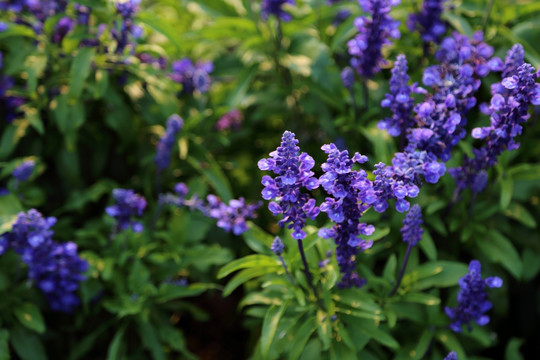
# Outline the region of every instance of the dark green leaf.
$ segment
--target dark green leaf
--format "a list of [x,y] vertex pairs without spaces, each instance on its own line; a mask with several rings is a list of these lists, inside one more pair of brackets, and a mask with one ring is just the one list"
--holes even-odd
[[23,211],[22,205],[20,203],[18,198],[13,194],[6,195],[0,196],[0,235],[11,230],[13,223],[16,221],[17,215],[19,212]]
[[39,333],[43,333],[46,327],[42,316],[40,311],[34,304],[30,303],[25,303],[18,306],[14,309],[14,313],[20,322],[26,327]]
[[10,334],[11,343],[17,354],[22,360],[47,360],[46,352],[40,339],[36,334],[20,326],[15,326],[17,327],[13,328]]
[[9,331],[5,329],[0,329],[0,360],[10,360],[10,354],[9,347],[8,343],[10,335]]
[[500,264],[504,267],[517,279],[521,278],[523,271],[523,265],[519,254],[509,239],[506,238],[503,234],[498,231],[493,229],[489,233],[487,238],[479,240],[476,243],[482,252],[492,260]]
[[78,50],[78,52],[73,61],[70,72],[70,85],[69,89],[68,96],[70,100],[77,99],[81,96],[82,91],[86,81],[90,73],[91,69],[92,62],[94,58],[96,49],[93,47],[85,47]]
[[163,348],[157,336],[157,332],[153,325],[150,322],[141,320],[139,323],[139,327],[140,337],[145,348],[150,351],[151,355],[154,360],[166,360]]

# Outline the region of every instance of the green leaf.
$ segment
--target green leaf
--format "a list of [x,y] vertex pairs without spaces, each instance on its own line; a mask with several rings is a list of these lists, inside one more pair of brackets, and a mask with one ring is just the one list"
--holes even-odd
[[11,230],[13,224],[17,218],[17,214],[23,210],[22,206],[19,201],[18,197],[13,194],[8,194],[0,197],[0,235]]
[[171,26],[169,22],[165,21],[159,17],[155,14],[150,12],[142,12],[142,11],[137,14],[137,20],[147,25],[167,38],[171,44],[175,46],[178,51],[182,50],[181,49],[182,40],[179,33],[177,29]]
[[184,337],[181,331],[171,326],[160,325],[158,328],[159,335],[161,339],[173,349],[180,352],[183,356],[182,359],[194,360],[199,359],[189,351]]
[[441,300],[436,296],[424,293],[408,293],[400,297],[400,301],[406,302],[417,303],[432,306],[440,304]]
[[35,38],[36,34],[32,28],[24,25],[13,24],[9,24],[8,28],[2,32],[0,32],[0,40],[6,38],[15,36],[19,36]]
[[128,280],[128,287],[131,292],[138,294],[142,293],[149,281],[150,277],[150,273],[146,266],[142,262],[140,259],[135,259],[127,280]]
[[151,355],[154,360],[166,360],[165,354],[164,354],[162,346],[157,336],[157,331],[151,323],[147,321],[139,321],[139,327],[140,337],[142,341],[144,348],[150,351]]
[[467,37],[472,37],[473,33],[473,29],[472,28],[466,20],[462,17],[453,13],[449,12],[444,12],[441,16],[445,19],[450,23],[452,27],[460,33],[469,36]]
[[459,279],[468,272],[468,266],[461,263],[446,261],[437,261],[433,262],[429,262],[421,265],[409,273],[405,275],[402,282],[405,287],[410,286],[416,289],[425,289],[431,287],[447,287],[456,285]]
[[289,353],[289,357],[291,360],[295,360],[299,358],[303,351],[308,341],[313,333],[317,329],[317,325],[312,317],[308,316],[305,321],[303,321],[298,329],[294,331],[294,339],[292,348]]
[[261,338],[260,337],[261,345],[261,353],[264,359],[267,357],[280,320],[286,307],[289,303],[284,303],[280,305],[274,305],[270,307],[264,318],[262,327]]
[[276,259],[270,256],[264,255],[250,255],[239,259],[238,259],[228,264],[219,270],[217,277],[219,279],[223,278],[231,273],[240,269],[248,268],[253,267],[276,266],[280,266],[280,262]]
[[519,350],[519,348],[523,345],[524,341],[523,339],[517,338],[512,338],[507,344],[505,352],[505,360],[523,360],[523,357]]
[[269,250],[273,241],[274,237],[263,230],[251,221],[247,222],[249,230],[243,233],[242,235],[247,245],[255,252],[260,253],[269,252]]
[[121,356],[120,352],[122,347],[122,340],[126,327],[127,326],[121,326],[116,333],[113,338],[109,346],[107,353],[107,360],[120,360]]
[[11,343],[17,355],[23,360],[47,360],[46,352],[40,339],[35,333],[31,332],[20,326],[15,326],[17,327],[13,328],[10,334]]
[[512,202],[504,212],[505,215],[518,221],[530,228],[536,228],[537,224],[534,218],[525,207],[519,204],[520,203]]
[[36,91],[38,82],[38,78],[42,76],[47,64],[47,57],[42,55],[31,55],[26,58],[24,65],[28,75],[27,84],[28,91],[33,95],[31,96],[36,96]]
[[4,128],[2,136],[0,142],[0,159],[4,159],[8,157],[13,151],[21,138],[24,137],[29,124],[28,121],[15,121]]
[[514,184],[513,178],[512,178],[508,176],[501,181],[501,187],[500,206],[503,210],[507,208],[511,201],[513,192]]
[[14,308],[14,313],[20,322],[26,327],[39,333],[43,333],[46,327],[42,316],[40,311],[34,304],[30,303],[25,303]]
[[363,238],[367,241],[376,241],[381,239],[390,233],[390,228],[388,227],[385,227],[381,228],[376,228],[372,235],[367,236],[363,236]]
[[250,85],[258,70],[258,66],[253,66],[246,69],[238,75],[236,88],[232,91],[231,91],[227,101],[227,103],[230,109],[237,108],[241,104],[245,97]]
[[435,336],[438,341],[449,351],[456,351],[459,360],[466,360],[466,354],[460,342],[456,336],[447,329],[437,331]]
[[94,58],[96,49],[93,47],[86,47],[80,49],[74,59],[70,71],[70,85],[69,89],[68,96],[70,100],[77,99],[80,97],[84,86],[87,79],[90,74],[92,62]]
[[9,341],[10,334],[8,330],[4,329],[0,329],[0,360],[10,360],[10,354],[8,341]]
[[216,284],[198,283],[193,283],[187,286],[182,286],[171,284],[167,284],[165,283],[160,286],[158,294],[156,298],[156,303],[162,303],[170,301],[175,299],[189,297],[193,296],[197,296],[208,290],[217,288]]
[[209,152],[207,151],[200,145],[192,143],[192,148],[197,154],[197,158],[188,155],[187,161],[197,170],[205,176],[209,183],[213,186],[217,193],[226,204],[232,199],[232,191],[229,182],[227,178],[218,164]]
[[433,332],[429,330],[425,330],[422,334],[415,348],[414,353],[414,358],[415,360],[419,360],[423,358],[428,349],[433,337]]
[[270,267],[263,267],[251,268],[243,270],[236,274],[229,282],[226,286],[223,291],[223,296],[227,296],[231,294],[237,287],[254,278],[267,274],[271,273],[275,273],[281,268],[278,266],[274,266]]
[[422,239],[419,244],[421,250],[422,250],[429,260],[433,261],[437,259],[437,250],[429,231],[425,229],[422,236]]
[[383,277],[387,279],[392,279],[394,278],[397,264],[397,259],[395,254],[392,254],[388,259],[385,265],[383,272]]
[[43,135],[45,131],[43,123],[38,111],[34,108],[27,107],[24,109],[25,117],[25,118],[32,127],[41,135]]
[[517,279],[521,279],[523,271],[523,265],[519,254],[511,242],[503,234],[496,230],[492,229],[488,234],[487,238],[476,241],[476,243],[481,251],[492,260],[500,264],[504,267]]

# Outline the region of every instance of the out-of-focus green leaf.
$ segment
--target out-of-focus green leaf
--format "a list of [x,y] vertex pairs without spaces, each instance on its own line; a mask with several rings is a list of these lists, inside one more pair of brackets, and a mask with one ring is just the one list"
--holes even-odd
[[175,299],[199,295],[206,291],[210,289],[215,289],[218,287],[214,284],[198,283],[189,284],[188,286],[184,286],[172,284],[165,283],[160,286],[158,294],[156,298],[156,303],[163,303]]
[[137,20],[138,20],[152,28],[163,35],[168,39],[170,43],[174,45],[179,52],[182,47],[182,40],[178,31],[174,28],[170,26],[168,22],[164,21],[152,13],[142,11],[137,14]]
[[232,191],[228,180],[220,167],[210,153],[209,153],[201,146],[197,144],[192,144],[193,153],[196,153],[192,156],[188,156],[188,162],[196,169],[203,174],[216,191],[223,201],[227,203],[232,199]]
[[107,355],[107,360],[120,360],[121,358],[122,341],[126,327],[127,326],[121,326],[116,333],[113,338],[108,348]]
[[469,24],[466,19],[465,19],[461,16],[451,12],[443,12],[442,17],[448,21],[454,29],[456,29],[459,33],[467,35],[468,37],[472,37],[473,33],[473,29],[472,28]]
[[300,323],[301,325],[298,329],[294,331],[294,345],[289,353],[290,360],[295,360],[299,358],[303,351],[309,339],[318,326],[312,317],[307,317],[304,321]]
[[45,349],[39,337],[34,333],[20,326],[17,326],[11,330],[10,335],[10,339],[14,349],[17,355],[23,360],[47,360]]
[[41,334],[45,331],[45,325],[44,320],[38,308],[34,304],[26,302],[21,305],[17,306],[14,310],[15,315],[21,323],[28,328],[37,332]]
[[523,360],[523,357],[519,350],[519,348],[523,345],[524,341],[523,339],[517,338],[512,338],[507,344],[505,351],[505,360]]
[[269,252],[269,250],[273,241],[273,237],[255,224],[249,220],[248,225],[249,230],[242,235],[247,245],[255,252],[260,253]]
[[422,239],[419,244],[421,250],[422,250],[429,260],[433,261],[437,259],[437,250],[429,231],[425,230],[424,230],[422,237]]
[[280,262],[276,259],[272,257],[265,255],[255,255],[249,255],[240,259],[235,260],[227,265],[220,269],[217,275],[217,278],[220,279],[235,271],[245,268],[257,267],[272,266],[280,266]]
[[530,228],[536,228],[537,224],[534,218],[525,207],[519,204],[520,203],[512,202],[504,212],[505,215],[518,221]]
[[511,242],[503,234],[493,228],[489,233],[487,237],[476,242],[480,250],[493,261],[499,263],[504,267],[517,279],[521,279],[523,271],[523,265],[519,254]]
[[424,355],[428,349],[431,341],[432,341],[433,337],[433,332],[429,330],[425,330],[420,337],[417,344],[415,348],[414,355],[413,359],[418,360],[423,359]]
[[162,346],[157,336],[157,332],[154,326],[150,322],[141,320],[138,327],[139,328],[140,336],[144,347],[149,350],[154,360],[166,360],[165,354]]
[[159,335],[162,340],[172,348],[177,351],[178,351],[183,355],[182,359],[194,360],[199,359],[189,351],[184,337],[181,331],[171,326],[160,325],[158,328]]
[[10,354],[8,341],[9,341],[10,334],[8,330],[4,329],[0,329],[0,360],[10,360]]
[[410,292],[412,293],[407,293],[399,298],[401,299],[399,300],[406,302],[417,303],[432,306],[440,304],[441,300],[436,296],[424,293],[414,293]]
[[236,274],[229,282],[226,286],[223,291],[223,296],[227,296],[231,294],[237,287],[252,279],[263,275],[272,273],[276,273],[280,268],[279,266],[270,266],[272,267],[251,268],[245,269]]
[[277,329],[280,320],[286,308],[287,303],[280,305],[274,305],[269,308],[267,313],[263,321],[261,337],[261,353],[263,358],[267,357]]
[[36,91],[38,82],[38,79],[42,76],[47,64],[47,57],[43,55],[32,55],[27,57],[24,66],[28,75],[27,86],[28,91],[30,92],[32,96],[35,96]]
[[501,182],[501,187],[500,206],[503,210],[507,208],[511,201],[514,187],[514,182],[512,178],[510,177],[505,177]]
[[410,286],[417,289],[425,289],[431,287],[446,287],[456,285],[459,279],[467,273],[468,269],[467,265],[461,263],[445,261],[436,261],[423,264],[404,276],[402,283],[405,286]]
[[0,33],[0,40],[6,38],[16,36],[21,36],[26,37],[35,38],[36,34],[33,29],[27,26],[23,25],[13,24],[9,24],[8,28]]
[[70,85],[69,89],[68,96],[70,100],[78,99],[81,95],[83,88],[88,77],[90,73],[91,69],[92,62],[96,51],[94,47],[84,47],[79,50],[73,61],[70,72]]
[[6,195],[0,196],[0,235],[11,230],[13,223],[16,221],[17,215],[19,212],[23,211],[22,205],[20,203],[18,198],[13,194],[8,194]]
[[465,351],[462,346],[457,337],[452,333],[448,330],[444,329],[445,330],[438,330],[435,335],[435,338],[449,351],[454,351],[458,354],[458,359],[462,360],[462,359],[466,360],[467,358]]

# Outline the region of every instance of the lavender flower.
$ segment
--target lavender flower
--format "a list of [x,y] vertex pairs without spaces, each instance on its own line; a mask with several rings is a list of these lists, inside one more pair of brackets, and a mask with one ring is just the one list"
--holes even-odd
[[76,22],[80,25],[85,26],[89,26],[91,8],[84,5],[79,4],[75,3],[77,4],[74,4],[74,9],[76,12],[77,18]]
[[118,54],[122,54],[127,47],[133,42],[133,39],[139,38],[142,34],[142,29],[138,26],[134,25],[133,19],[135,15],[139,10],[140,0],[129,0],[121,3],[116,3],[116,12],[121,18],[119,22],[115,20],[114,25],[110,30],[113,37],[117,41],[116,52]]
[[444,359],[445,360],[458,360],[458,357],[456,352],[455,351],[451,351]]
[[160,139],[157,145],[156,155],[154,161],[159,171],[165,170],[169,166],[172,148],[173,147],[178,133],[183,126],[183,121],[181,117],[173,113],[169,118],[167,122],[166,130],[164,134]]
[[342,71],[340,76],[343,84],[348,90],[352,89],[354,84],[355,79],[354,77],[354,73],[351,67],[345,67]]
[[276,236],[273,241],[271,247],[271,251],[275,253],[276,255],[281,256],[283,252],[284,248],[284,245],[280,237]]
[[12,176],[19,182],[23,182],[27,180],[32,174],[35,166],[35,161],[33,160],[26,160],[15,168],[12,173]]
[[364,170],[357,171],[352,169],[353,163],[364,163],[368,161],[367,157],[356,153],[350,159],[347,150],[339,151],[333,143],[322,147],[323,151],[328,154],[328,160],[321,167],[325,174],[319,178],[319,183],[330,196],[326,198],[320,208],[321,211],[326,212],[331,220],[336,223],[331,229],[320,229],[319,235],[325,238],[333,238],[337,246],[336,251],[336,257],[343,277],[338,284],[339,288],[360,287],[366,283],[365,279],[360,278],[356,270],[356,257],[358,253],[371,247],[373,241],[366,241],[359,236],[364,235],[371,235],[374,230],[374,226],[359,222],[361,217],[374,201],[372,184]]
[[363,10],[371,15],[371,18],[363,17],[356,18],[354,23],[359,33],[347,43],[349,53],[352,57],[350,62],[352,67],[356,70],[358,74],[366,78],[370,78],[376,73],[380,71],[380,65],[386,63],[382,56],[382,47],[391,43],[389,38],[399,38],[400,34],[398,28],[399,22],[393,20],[389,13],[392,6],[399,4],[400,0],[359,0]]
[[290,21],[292,18],[290,14],[282,9],[283,5],[288,4],[294,6],[296,2],[293,0],[261,0],[261,16],[263,20],[267,21],[270,15],[274,15],[279,19],[285,21]]
[[50,228],[57,222],[54,217],[44,218],[38,211],[31,209],[26,213],[20,212],[10,232],[0,236],[0,255],[10,248],[20,255],[22,260],[28,267],[28,277],[42,292],[49,302],[52,309],[58,311],[70,312],[81,302],[75,293],[81,282],[85,280],[83,273],[88,269],[88,263],[77,255],[77,245],[71,242],[59,244],[52,240],[53,232]]
[[481,271],[481,263],[477,260],[472,260],[469,265],[469,273],[462,277],[459,281],[460,290],[457,297],[458,306],[454,308],[445,307],[445,312],[452,321],[450,328],[456,332],[461,332],[462,325],[466,324],[471,332],[471,327],[470,322],[475,321],[478,325],[483,326],[490,322],[489,316],[484,314],[492,307],[492,303],[487,299],[486,286],[490,288],[498,288],[502,286],[503,282],[499,277],[489,277],[482,280]]
[[73,20],[68,17],[62,17],[55,26],[52,36],[52,41],[57,44],[60,44],[61,42],[64,38],[73,28],[75,24]]
[[447,0],[424,0],[422,6],[420,13],[411,15],[409,18],[408,25],[410,31],[419,30],[424,41],[425,42],[432,42],[439,43],[443,34],[446,32],[446,26],[443,20],[441,20],[441,15],[443,11],[443,3]]
[[0,22],[0,32],[5,32],[3,31],[7,30],[8,26],[5,22],[1,21]]
[[207,200],[208,204],[204,210],[204,214],[218,220],[217,226],[228,232],[232,232],[236,235],[240,235],[248,230],[246,219],[255,218],[256,216],[256,211],[260,206],[260,204],[246,204],[244,198],[234,199],[230,200],[228,204],[224,204],[216,195],[208,195]]
[[184,58],[172,63],[172,72],[170,75],[171,79],[176,82],[183,84],[182,93],[191,95],[196,90],[202,93],[206,93],[209,89],[211,80],[209,75],[213,70],[213,66],[212,62],[198,62],[195,64],[188,58]]
[[[9,95],[9,91],[13,88],[15,84],[14,79],[9,76],[5,75],[0,75],[0,113],[5,121],[5,122],[10,123],[15,119],[23,115],[23,114],[18,108],[23,105],[25,100],[21,97]],[[0,51],[0,71],[3,66],[3,55]]]
[[294,229],[292,236],[297,240],[304,239],[307,234],[302,230],[308,217],[314,220],[321,210],[315,205],[315,199],[311,198],[308,194],[302,193],[302,189],[312,190],[318,187],[319,183],[311,170],[315,164],[312,157],[305,153],[300,153],[297,140],[292,132],[286,131],[283,135],[281,145],[271,153],[269,159],[261,159],[258,163],[259,169],[271,171],[277,175],[274,179],[266,174],[262,179],[262,183],[265,187],[262,191],[262,197],[266,200],[275,199],[275,202],[270,202],[268,208],[274,215],[283,214],[283,219],[278,224],[283,227],[288,224],[288,229]]
[[241,111],[237,109],[234,109],[223,115],[217,122],[215,126],[218,131],[223,131],[231,129],[236,130],[240,129],[241,125],[243,121],[243,115]]
[[386,118],[380,121],[378,125],[379,129],[386,129],[391,136],[397,136],[405,133],[407,129],[412,128],[415,124],[415,120],[412,115],[412,111],[414,106],[414,98],[411,96],[413,92],[422,92],[423,89],[417,88],[416,84],[408,85],[409,77],[407,74],[407,61],[405,55],[399,54],[392,70],[392,76],[390,80],[390,93],[385,95],[385,99],[380,102],[382,107],[390,108],[393,114],[391,118]]
[[142,196],[135,193],[130,189],[120,189],[118,188],[113,190],[113,196],[115,201],[115,205],[106,208],[106,213],[115,219],[117,223],[116,226],[118,230],[125,230],[130,227],[135,232],[142,232],[144,228],[140,222],[132,220],[133,217],[140,217],[147,205],[146,200]]
[[403,241],[415,247],[422,237],[423,231],[424,230],[420,227],[423,222],[421,210],[420,206],[418,204],[414,204],[410,209],[403,221],[403,226],[401,230]]

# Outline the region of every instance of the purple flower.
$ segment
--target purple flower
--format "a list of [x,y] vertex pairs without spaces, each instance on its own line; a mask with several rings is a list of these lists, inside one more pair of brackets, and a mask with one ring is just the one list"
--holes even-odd
[[268,208],[274,215],[283,214],[283,218],[279,221],[279,225],[283,227],[288,224],[288,229],[294,229],[292,236],[297,240],[305,238],[306,234],[303,230],[307,217],[315,219],[320,210],[315,204],[315,200],[307,194],[302,192],[302,189],[312,190],[318,187],[319,183],[311,170],[315,164],[312,157],[305,153],[300,153],[297,140],[292,132],[286,131],[283,135],[281,145],[271,153],[269,159],[261,159],[258,163],[259,169],[272,172],[277,175],[274,179],[266,174],[262,179],[262,183],[265,187],[262,191],[262,197],[266,200],[275,199],[275,202],[270,202]]
[[354,77],[354,73],[351,67],[345,67],[342,71],[340,76],[343,84],[347,89],[352,89],[354,84],[355,79]]
[[261,0],[261,16],[264,21],[268,20],[269,16],[272,15],[276,16],[279,19],[285,21],[289,21],[292,19],[291,15],[282,8],[284,4],[288,4],[294,6],[296,2],[293,0]]
[[213,66],[212,62],[198,62],[195,64],[188,58],[184,58],[172,63],[170,78],[174,81],[182,84],[182,93],[191,95],[196,90],[202,93],[209,91],[211,80],[209,75],[213,70]]
[[130,227],[135,232],[142,232],[144,228],[140,222],[132,220],[133,217],[140,217],[147,205],[145,198],[138,194],[134,193],[134,191],[130,189],[120,189],[118,188],[113,190],[113,197],[115,201],[115,205],[106,208],[106,213],[116,220],[118,230],[125,230]]
[[0,32],[2,32],[6,30],[7,30],[8,26],[5,22],[1,21],[0,22]]
[[68,17],[62,17],[55,26],[52,36],[52,41],[55,43],[59,44],[64,38],[73,28],[75,24],[73,20]]
[[443,3],[447,0],[424,0],[422,6],[420,13],[411,15],[409,18],[408,25],[410,31],[419,30],[424,41],[425,42],[432,42],[439,43],[442,36],[446,30],[445,22],[440,18],[443,11]]
[[81,302],[75,293],[81,282],[85,280],[83,273],[88,269],[88,263],[77,255],[77,245],[71,242],[60,244],[52,240],[53,232],[50,228],[57,222],[55,217],[44,218],[38,211],[31,209],[26,213],[20,212],[10,232],[0,236],[0,254],[11,248],[20,255],[22,260],[28,267],[28,277],[41,291],[47,299],[52,309],[56,311],[70,312]]
[[380,121],[378,125],[379,129],[386,129],[391,136],[397,136],[405,133],[408,129],[413,127],[416,122],[412,115],[412,111],[414,106],[414,99],[411,93],[418,92],[416,84],[408,85],[409,77],[407,74],[407,61],[405,55],[399,54],[392,70],[392,76],[390,80],[390,93],[385,94],[385,99],[381,101],[381,106],[390,108],[393,114],[391,118],[386,118]]
[[168,167],[170,163],[171,152],[175,142],[177,135],[183,126],[183,121],[181,117],[173,113],[169,118],[167,122],[166,130],[164,134],[160,139],[157,145],[156,153],[154,161],[158,169],[158,171],[162,171]]
[[389,14],[391,7],[398,4],[400,0],[359,0],[364,11],[370,14],[370,18],[364,16],[356,18],[354,24],[358,31],[357,35],[347,43],[349,53],[352,57],[350,62],[352,66],[358,74],[366,78],[371,78],[376,73],[380,71],[380,65],[386,63],[382,56],[382,47],[391,43],[390,38],[399,38],[400,34],[398,28],[399,22],[393,20]]
[[456,352],[455,351],[451,351],[444,359],[445,360],[458,360],[458,357]]
[[74,8],[76,12],[77,16],[77,23],[80,25],[85,26],[89,26],[89,22],[90,18],[91,8],[80,4],[75,3],[77,4],[74,4]]
[[131,45],[131,51],[133,51],[134,45],[134,40],[140,37],[142,33],[142,29],[138,26],[134,25],[133,19],[135,15],[139,10],[140,0],[128,0],[128,1],[116,3],[116,11],[120,18],[119,20],[115,20],[113,26],[110,30],[113,37],[116,41],[116,54],[123,54],[126,48]]
[[280,237],[276,236],[273,241],[271,247],[271,251],[275,253],[275,254],[279,256],[283,253],[284,247],[284,245]]
[[217,219],[217,226],[221,228],[227,232],[231,232],[236,235],[240,235],[248,230],[246,219],[256,218],[256,212],[261,204],[246,204],[244,198],[234,199],[230,200],[228,204],[224,203],[216,195],[207,195],[207,205],[202,209],[204,214],[212,218]]
[[35,161],[33,160],[26,160],[15,168],[12,173],[12,175],[17,181],[22,182],[26,181],[32,174],[35,166]]
[[403,226],[401,229],[402,236],[404,242],[408,243],[412,246],[416,246],[421,239],[422,238],[423,230],[420,226],[421,226],[423,222],[421,210],[420,206],[418,204],[414,204],[410,209],[403,221]]
[[489,316],[484,314],[492,307],[492,303],[487,298],[486,286],[490,288],[497,288],[501,287],[503,283],[501,279],[497,277],[490,277],[483,279],[481,275],[481,263],[477,260],[472,260],[469,265],[469,273],[462,277],[459,281],[460,290],[457,297],[458,305],[454,308],[446,307],[445,310],[446,313],[452,321],[450,328],[456,332],[461,332],[462,325],[466,324],[471,332],[471,327],[470,322],[475,321],[478,325],[483,326],[490,322]]
[[328,154],[328,159],[321,167],[324,173],[319,179],[319,183],[329,195],[321,205],[320,210],[327,213],[330,219],[336,223],[331,229],[321,229],[319,235],[325,238],[333,238],[337,246],[336,251],[336,256],[342,276],[341,280],[338,284],[339,288],[360,287],[366,283],[365,279],[360,278],[356,270],[356,257],[358,253],[371,247],[373,242],[364,240],[361,236],[371,235],[375,227],[360,222],[360,218],[373,202],[373,185],[364,170],[357,171],[352,169],[355,162],[364,163],[368,161],[367,157],[356,153],[350,158],[347,150],[341,151],[333,144],[322,146],[323,151]]
[[223,115],[217,122],[215,126],[218,131],[223,131],[231,129],[236,130],[240,129],[241,125],[243,121],[243,115],[241,111],[237,109],[234,109]]

